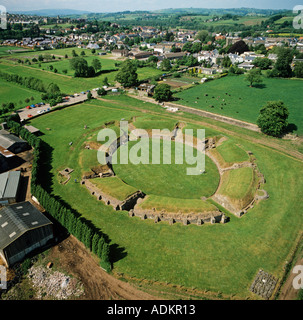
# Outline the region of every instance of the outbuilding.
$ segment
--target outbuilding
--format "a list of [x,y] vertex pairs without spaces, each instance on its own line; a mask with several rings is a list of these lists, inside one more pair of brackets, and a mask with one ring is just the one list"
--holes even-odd
[[10,172],[5,172],[1,174],[0,175],[0,204],[3,205],[11,204],[16,202],[17,201],[18,193],[20,185],[21,174],[20,171],[8,171]]
[[11,266],[16,263],[21,261],[30,253],[34,250],[45,246],[54,238],[53,233],[53,227],[52,222],[29,202],[22,202],[16,204],[5,206],[0,211],[0,257],[5,263],[7,267]]
[[0,130],[0,146],[5,149],[15,154],[19,153],[26,150],[28,147],[28,145],[26,141],[25,141],[5,130]]

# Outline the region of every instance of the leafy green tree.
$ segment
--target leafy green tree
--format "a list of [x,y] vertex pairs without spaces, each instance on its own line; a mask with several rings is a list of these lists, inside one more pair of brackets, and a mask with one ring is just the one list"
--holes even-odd
[[278,53],[278,58],[277,60],[273,71],[274,71],[275,76],[287,78],[292,76],[292,70],[290,65],[292,61],[293,57],[293,54],[291,50],[287,48],[279,48]]
[[232,64],[231,60],[228,56],[224,56],[224,58],[222,60],[222,67],[227,68],[231,66]]
[[268,103],[260,110],[260,114],[257,120],[257,124],[263,133],[273,136],[277,137],[285,133],[288,125],[288,120],[289,112],[287,108],[282,101],[273,101]]
[[195,39],[199,40],[203,43],[205,42],[209,34],[208,31],[204,30],[199,31],[196,35],[195,38]]
[[160,68],[161,66],[161,70],[166,71],[172,70],[171,69],[172,67],[169,59],[164,59],[161,63]]
[[94,69],[96,73],[101,70],[102,66],[100,60],[98,59],[94,59],[92,62],[92,66]]
[[104,86],[109,86],[108,77],[105,77],[102,82]]
[[122,86],[127,87],[129,87],[137,85],[138,81],[137,67],[136,66],[131,60],[125,60],[121,65],[121,67],[119,71],[116,76],[115,80],[119,82]]
[[253,83],[254,83],[258,84],[263,82],[262,77],[261,70],[257,68],[255,68],[248,71],[244,79],[250,83],[250,87],[253,87]]
[[155,100],[160,102],[164,101],[168,101],[170,100],[172,96],[172,92],[170,86],[166,84],[158,84],[155,88],[154,92],[154,96]]
[[297,64],[296,62],[294,69],[294,73],[295,77],[299,78],[303,78],[303,62],[298,62]]
[[97,90],[97,94],[100,96],[103,96],[107,94],[107,92],[104,88],[100,88]]
[[253,60],[252,64],[257,67],[261,69],[261,70],[265,70],[269,69],[272,64],[272,61],[270,59],[266,58],[257,57],[257,58]]

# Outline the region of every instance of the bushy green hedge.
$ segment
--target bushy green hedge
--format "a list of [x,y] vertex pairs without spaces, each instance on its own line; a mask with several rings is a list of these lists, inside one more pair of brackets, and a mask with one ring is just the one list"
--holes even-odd
[[31,189],[31,194],[36,197],[43,208],[55,219],[71,234],[72,234],[90,250],[94,253],[101,259],[100,266],[108,272],[111,270],[110,255],[110,250],[109,245],[105,240],[101,232],[94,227],[89,221],[82,217],[77,213],[72,211],[64,204],[59,200],[58,200],[44,189],[39,178],[43,176],[42,172],[40,172],[42,167],[42,155],[46,148],[45,142],[38,137],[34,135],[18,123],[12,120],[8,120],[7,124],[11,131],[25,140],[34,148],[34,158],[32,166]]

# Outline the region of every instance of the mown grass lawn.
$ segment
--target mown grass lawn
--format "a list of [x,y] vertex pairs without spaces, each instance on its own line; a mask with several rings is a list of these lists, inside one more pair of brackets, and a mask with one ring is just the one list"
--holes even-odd
[[210,211],[217,211],[217,209],[214,205],[209,202],[197,199],[184,199],[162,196],[152,195],[148,195],[143,202],[139,204],[139,208],[152,210],[154,208],[158,211],[165,210],[168,212],[176,212],[180,211],[183,213],[198,213]]
[[104,193],[109,195],[119,200],[124,200],[133,194],[137,191],[139,191],[137,189],[125,183],[117,177],[113,177],[92,179],[91,182],[97,187],[101,189]]
[[[190,159],[186,157],[184,144],[172,141],[171,146],[167,146],[164,141],[160,140],[159,149],[153,146],[153,139],[142,139],[139,143],[136,141],[131,141],[126,145],[121,146],[117,152],[117,164],[112,165],[114,172],[124,181],[128,184],[140,190],[149,195],[151,194],[161,196],[184,199],[199,199],[202,197],[210,197],[217,189],[219,182],[219,173],[215,164],[205,155],[205,165],[206,173],[199,175],[187,175],[187,168],[195,168],[198,164],[189,164]],[[124,152],[128,147],[129,159],[128,164],[120,164],[121,159],[120,152]],[[176,161],[180,149],[183,150],[183,157],[181,156],[183,164],[177,164]],[[133,153],[137,158],[137,153],[144,163],[134,163],[132,157]],[[197,155],[197,150],[193,148],[192,153],[195,158]],[[159,157],[153,159],[153,157],[158,151]],[[176,147],[180,148],[175,153]],[[203,155],[199,153],[200,157]],[[156,161],[161,164],[155,163]]]
[[[269,195],[269,199],[261,202],[240,219],[232,216],[227,224],[219,224],[198,226],[194,225],[184,226],[179,223],[171,226],[163,222],[156,224],[151,220],[142,221],[138,218],[129,218],[127,212],[115,212],[110,206],[106,206],[90,195],[86,188],[72,180],[81,176],[81,168],[79,164],[79,153],[84,141],[98,129],[104,121],[140,116],[141,112],[137,110],[132,110],[132,105],[136,106],[140,103],[127,97],[128,109],[124,107],[122,102],[126,103],[121,96],[121,108],[112,102],[112,109],[109,103],[93,102],[49,113],[30,122],[45,134],[41,137],[54,149],[49,155],[52,176],[45,178],[49,188],[72,207],[102,230],[111,240],[112,259],[115,270],[137,278],[171,283],[216,292],[220,292],[224,295],[235,295],[242,298],[252,297],[249,288],[256,274],[260,268],[281,279],[286,260],[302,227],[301,213],[303,209],[303,180],[298,178],[303,171],[302,163],[273,150],[244,140],[234,138],[235,143],[243,145],[246,150],[251,150],[256,157],[259,168],[266,178],[265,188]],[[70,182],[66,185],[60,185],[55,176],[61,166],[75,169]],[[82,126],[88,124],[90,128],[85,131]],[[69,141],[73,141],[73,145],[69,146]],[[147,105],[141,104],[142,110]]]
[[301,100],[301,93],[303,86],[303,81],[295,79],[275,79],[263,77],[263,83],[258,87],[249,87],[248,82],[244,80],[244,75],[239,76],[229,76],[207,82],[175,94],[174,96],[181,99],[177,103],[219,114],[231,117],[253,123],[256,123],[259,111],[268,101],[282,100],[288,108],[290,113],[289,118],[289,123],[294,125],[298,128],[292,127],[293,131],[303,136],[303,106]]

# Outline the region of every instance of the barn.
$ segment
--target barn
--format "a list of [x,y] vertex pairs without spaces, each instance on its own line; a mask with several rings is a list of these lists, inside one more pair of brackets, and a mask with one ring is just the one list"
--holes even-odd
[[53,239],[53,227],[52,222],[29,202],[23,202],[6,206],[0,210],[0,257],[5,263],[7,267],[21,261],[31,252],[36,249],[43,247]]
[[26,150],[28,147],[28,146],[27,142],[14,135],[9,132],[5,130],[0,130],[0,147],[13,153],[16,154]]
[[0,204],[3,205],[11,204],[16,202],[17,201],[18,193],[20,185],[21,173],[20,171],[11,171],[0,174]]

